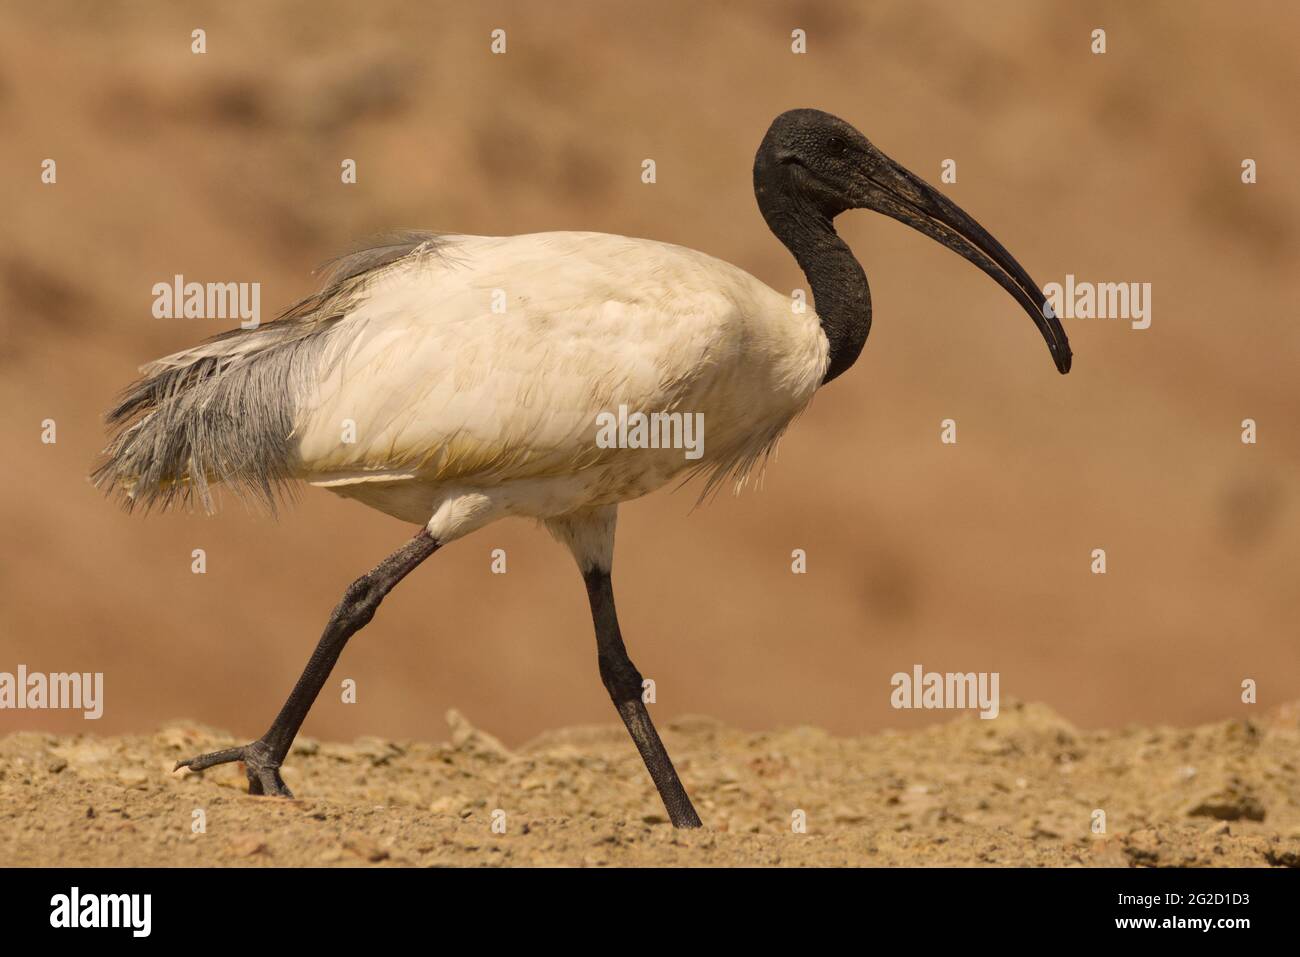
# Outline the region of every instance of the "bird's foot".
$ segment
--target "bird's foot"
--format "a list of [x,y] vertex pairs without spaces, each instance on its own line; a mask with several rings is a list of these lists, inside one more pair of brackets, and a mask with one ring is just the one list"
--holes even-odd
[[243,761],[249,784],[249,794],[293,797],[292,793],[284,783],[279,771],[280,763],[274,756],[269,745],[265,741],[259,740],[244,746],[205,754],[177,762],[174,771],[183,767],[198,771],[220,764],[236,761]]

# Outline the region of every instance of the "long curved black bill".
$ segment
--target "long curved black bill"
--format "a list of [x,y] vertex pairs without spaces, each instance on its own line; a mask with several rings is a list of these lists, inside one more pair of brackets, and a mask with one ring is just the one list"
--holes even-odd
[[895,218],[950,248],[991,276],[1018,301],[1030,316],[1046,341],[1057,369],[1064,375],[1071,369],[1072,354],[1066,334],[1040,289],[1010,253],[978,223],[944,195],[914,174],[877,151],[867,171],[868,184],[862,206]]

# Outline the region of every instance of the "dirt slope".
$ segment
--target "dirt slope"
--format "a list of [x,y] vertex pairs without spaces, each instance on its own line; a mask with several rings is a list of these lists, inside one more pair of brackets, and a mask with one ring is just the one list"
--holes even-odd
[[[939,0],[735,3],[496,2],[102,3],[49,0],[0,5],[0,445],[7,459],[0,486],[0,670],[104,672],[103,734],[137,734],[184,713],[243,736],[260,733],[283,701],[347,584],[409,538],[412,528],[318,490],[272,523],[228,498],[220,516],[120,514],[85,479],[105,437],[101,416],[141,363],[203,340],[231,322],[154,318],[151,287],[162,280],[261,282],[264,319],[314,288],[311,268],[376,230],[407,225],[493,235],[556,229],[600,230],[684,244],[735,264],[782,292],[807,282],[757,212],[750,173],[755,148],[774,115],[793,106],[819,106],[848,118],[885,151],[935,183],[947,158],[960,168],[947,192],[1019,257],[1036,281],[1152,282],[1154,311],[1149,330],[1110,320],[1066,320],[1077,362],[1063,379],[1019,307],[983,273],[900,223],[859,210],[836,223],[870,275],[875,321],[864,355],[791,429],[760,488],[692,510],[698,488],[661,492],[621,508],[614,576],[625,639],[668,714],[705,713],[750,729],[807,723],[849,736],[931,721],[889,708],[890,675],[913,668],[1002,673],[1004,694],[1049,703],[1082,728],[1246,718],[1238,687],[1254,677],[1268,707],[1299,698],[1300,441],[1295,274],[1300,255],[1300,124],[1293,123],[1300,5],[1212,0],[1076,4]],[[433,739],[449,706],[483,718],[512,747],[551,727],[609,721],[582,581],[564,551],[529,522],[504,521],[445,549],[392,594],[332,677],[356,681],[357,706],[324,693],[305,729],[325,741],[370,735]],[[75,712],[2,712],[0,731],[82,732]],[[489,53],[489,32],[509,30],[509,54]],[[1088,36],[1104,24],[1110,52],[1094,56]],[[1257,419],[1260,443],[1242,445],[1239,422]],[[1259,161],[1259,183],[1239,182],[1243,157]],[[940,422],[959,421],[959,444],[940,444]],[[808,31],[808,55],[790,53],[793,28]],[[339,182],[343,158],[359,162],[358,183]],[[1093,548],[1107,549],[1108,574],[1091,573]],[[194,28],[207,29],[208,53],[190,53]],[[45,158],[58,160],[57,184],[40,182]],[[643,159],[658,161],[656,185],[641,182]],[[807,574],[791,574],[792,550],[808,555]],[[57,444],[41,443],[43,420],[57,421]],[[508,575],[491,570],[494,549],[508,553]]]
[[[1133,727],[1120,731],[1080,732],[1044,706],[1012,704],[996,722],[960,719],[918,731],[839,739],[813,727],[761,733],[740,732],[703,717],[670,722],[665,736],[707,825],[697,833],[671,829],[626,734],[615,726],[570,728],[549,733],[512,752],[454,711],[448,714],[452,740],[441,744],[368,738],[345,745],[300,739],[283,774],[299,800],[249,798],[239,768],[229,765],[200,774],[168,773],[177,758],[232,742],[228,736],[182,721],[150,735],[103,738],[20,733],[0,739],[0,861],[22,865],[651,865],[1185,865],[1300,866],[1300,707],[1286,708],[1254,721],[1233,720],[1194,728]],[[1106,834],[1089,831],[1095,810],[1106,812]],[[807,833],[793,833],[792,814],[806,812]],[[206,833],[192,833],[196,810],[204,813]]]

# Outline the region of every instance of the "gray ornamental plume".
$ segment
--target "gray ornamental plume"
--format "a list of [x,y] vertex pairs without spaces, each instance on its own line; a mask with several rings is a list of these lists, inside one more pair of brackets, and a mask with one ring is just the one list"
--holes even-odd
[[92,474],[93,482],[128,509],[200,504],[206,512],[215,510],[210,486],[224,482],[240,497],[275,510],[278,501],[292,496],[291,439],[298,407],[323,374],[322,357],[332,331],[363,296],[365,286],[376,274],[413,254],[431,252],[440,257],[447,241],[440,233],[408,230],[387,234],[324,265],[322,290],[294,304],[275,320],[253,329],[236,329],[217,335],[200,345],[157,360],[140,368],[141,378],[128,387],[105,419],[112,436]]

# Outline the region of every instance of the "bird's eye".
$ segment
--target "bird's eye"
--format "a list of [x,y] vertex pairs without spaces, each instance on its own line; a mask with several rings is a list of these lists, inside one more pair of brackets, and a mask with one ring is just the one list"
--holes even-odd
[[833,135],[827,140],[827,146],[830,152],[837,155],[841,155],[847,152],[847,144],[841,137]]

